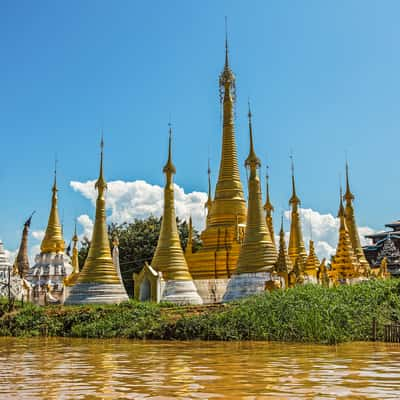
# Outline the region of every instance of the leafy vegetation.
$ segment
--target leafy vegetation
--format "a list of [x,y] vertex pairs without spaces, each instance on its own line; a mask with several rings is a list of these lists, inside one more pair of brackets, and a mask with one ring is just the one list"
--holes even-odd
[[[130,297],[133,297],[133,288],[132,273],[138,271],[143,267],[145,262],[150,263],[156,248],[161,226],[161,218],[151,216],[146,219],[135,219],[133,223],[113,224],[109,225],[108,230],[110,241],[116,236],[119,241],[119,247],[121,274],[123,279],[124,285]],[[185,249],[187,245],[189,228],[187,223],[177,218],[178,229],[183,249]],[[82,268],[89,250],[90,242],[88,238],[84,238],[81,243],[79,254],[80,267]],[[199,233],[193,228],[193,251],[197,251],[201,246]]]
[[117,338],[190,340],[194,339],[211,340],[263,340],[320,343],[332,344],[347,341],[371,340],[373,318],[377,320],[378,338],[383,336],[383,325],[391,321],[400,321],[400,280],[375,280],[352,286],[342,286],[330,289],[312,285],[301,286],[284,291],[275,291],[218,307],[182,307],[165,304],[140,303],[132,301],[118,305],[102,306],[57,306],[39,307],[29,304],[21,306],[11,313],[7,312],[5,303],[0,303],[0,335],[17,336],[63,336],[97,338]]

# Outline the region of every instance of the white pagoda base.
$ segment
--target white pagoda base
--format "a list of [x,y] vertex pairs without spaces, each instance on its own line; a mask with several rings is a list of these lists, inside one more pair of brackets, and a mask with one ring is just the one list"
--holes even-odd
[[64,302],[65,305],[80,304],[117,304],[128,300],[128,296],[122,284],[108,284],[91,282],[79,283],[79,282],[71,288]]
[[265,292],[266,282],[271,280],[271,272],[259,272],[257,273],[249,273],[237,274],[233,275],[228,284],[227,289],[223,297],[223,302],[227,302],[251,296],[257,294],[261,294]]
[[161,301],[171,302],[172,303],[184,305],[198,305],[203,304],[202,298],[198,294],[196,287],[192,280],[169,280],[165,282],[161,298]]

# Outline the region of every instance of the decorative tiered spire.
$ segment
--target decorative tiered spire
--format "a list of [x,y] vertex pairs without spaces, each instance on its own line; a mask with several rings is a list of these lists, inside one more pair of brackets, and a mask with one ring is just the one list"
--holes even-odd
[[253,139],[250,105],[248,114],[249,122],[250,152],[244,164],[250,171],[248,183],[248,211],[245,235],[243,244],[240,250],[237,266],[236,273],[243,273],[266,272],[273,270],[277,256],[275,248],[271,240],[270,234],[263,213],[260,181],[256,170],[261,166],[260,160],[255,153]]
[[320,265],[320,262],[315,252],[314,244],[314,240],[310,240],[309,243],[309,253],[305,263],[305,272],[306,272],[308,276],[317,277]]
[[14,264],[13,273],[17,273],[23,279],[25,278],[29,271],[28,241],[29,230],[34,211],[24,224],[24,226],[20,246]]
[[57,185],[57,169],[55,166],[54,175],[54,181],[52,189],[52,196],[51,209],[46,230],[44,238],[41,244],[41,252],[44,253],[60,253],[64,252],[65,248],[65,242],[63,238],[62,228],[59,217],[58,208],[58,201],[57,194],[58,190]]
[[93,229],[93,233],[88,255],[83,268],[78,279],[78,283],[90,283],[121,284],[120,280],[112,260],[106,221],[106,206],[104,194],[107,188],[107,184],[104,178],[103,171],[103,162],[104,142],[102,137],[101,142],[100,170],[98,179],[94,185],[98,192],[98,196],[96,202],[96,214]]
[[288,274],[292,269],[292,264],[287,252],[285,240],[285,234],[283,224],[283,217],[282,215],[281,222],[281,226],[279,234],[279,248],[278,257],[275,265],[275,269],[278,274]]
[[366,273],[370,268],[368,261],[367,261],[362,248],[358,231],[355,216],[353,204],[354,196],[350,189],[349,178],[349,171],[348,164],[346,161],[346,191],[344,197],[345,202],[346,200],[345,213],[345,217],[346,223],[350,238],[354,253],[358,260],[361,268]]
[[270,199],[269,188],[269,177],[268,168],[269,168],[267,165],[266,180],[266,202],[264,206],[264,210],[266,211],[266,223],[269,230],[272,242],[276,248],[274,229],[272,214],[274,210],[274,208],[272,204]]
[[170,125],[169,130],[169,136],[168,159],[163,171],[166,176],[166,182],[164,190],[164,209],[160,233],[155,253],[151,265],[156,271],[162,272],[164,280],[191,280],[191,278],[181,245],[176,222],[174,198],[174,192],[173,175],[177,172],[172,160],[172,129]]
[[238,215],[240,224],[244,222],[246,214],[246,206],[239,171],[235,138],[234,125],[234,104],[236,96],[235,89],[235,77],[229,65],[229,61],[228,40],[226,35],[225,44],[225,64],[219,80],[220,90],[220,96],[223,106],[223,132],[221,160],[217,185],[216,186],[215,195],[211,212],[209,214],[209,219],[210,225],[229,224],[235,224],[237,215]]
[[72,254],[72,258],[71,262],[73,269],[71,274],[64,279],[64,284],[67,286],[73,286],[76,282],[79,276],[79,266],[78,247],[78,243],[79,239],[77,234],[76,223],[75,221],[75,225],[74,234],[72,238],[73,245]]
[[289,201],[289,206],[290,204],[292,208],[291,213],[291,222],[289,244],[289,256],[291,259],[293,266],[296,262],[297,257],[302,257],[302,264],[304,264],[307,257],[307,254],[305,248],[302,231],[299,210],[300,200],[296,193],[293,158],[291,155],[292,186],[292,195]]
[[331,275],[334,281],[354,278],[358,276],[359,264],[358,260],[353,251],[350,236],[346,225],[345,214],[342,198],[342,189],[340,189],[340,201],[338,217],[339,217],[339,238],[336,253],[332,258],[331,267]]

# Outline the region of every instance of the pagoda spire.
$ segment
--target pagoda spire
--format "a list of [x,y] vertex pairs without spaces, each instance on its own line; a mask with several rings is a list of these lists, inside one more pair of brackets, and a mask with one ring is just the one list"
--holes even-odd
[[293,265],[296,265],[296,260],[299,256],[302,259],[300,264],[304,264],[307,257],[303,237],[301,223],[299,210],[300,200],[297,195],[296,190],[293,158],[291,155],[291,161],[292,195],[289,201],[289,205],[292,207],[291,214],[291,222],[289,242],[289,247],[288,251]]
[[19,250],[15,259],[14,264],[13,271],[15,272],[23,279],[26,277],[29,271],[29,265],[28,244],[29,230],[34,212],[29,217],[24,224],[24,226],[21,240]]
[[90,245],[89,252],[84,265],[80,273],[75,286],[73,286],[69,295],[66,300],[66,304],[93,303],[117,303],[128,300],[128,297],[116,270],[112,259],[106,221],[106,209],[105,192],[107,185],[103,171],[104,143],[102,136],[100,146],[101,150],[100,155],[100,163],[99,176],[95,184],[98,194],[96,202],[96,211],[92,237]]
[[278,257],[275,265],[275,269],[278,274],[285,277],[286,286],[287,288],[287,274],[293,269],[292,264],[287,252],[285,238],[285,234],[283,224],[283,215],[281,218],[281,226],[279,234],[279,248]]
[[246,207],[242,185],[240,178],[237,156],[237,151],[235,138],[234,115],[234,105],[236,97],[235,84],[235,76],[230,67],[229,62],[228,40],[226,35],[225,44],[225,62],[224,67],[219,79],[220,91],[220,97],[223,107],[223,126],[222,149],[218,180],[216,186],[212,210],[210,214],[210,225],[229,224],[234,224],[236,219],[236,215],[238,215],[241,223],[245,221]]
[[263,213],[260,181],[256,170],[261,167],[261,163],[255,152],[254,147],[252,125],[252,114],[249,106],[248,118],[249,120],[249,133],[250,145],[249,154],[245,162],[245,166],[250,170],[248,185],[249,191],[247,221],[243,245],[240,250],[236,272],[237,274],[244,273],[267,272],[273,269],[277,256]]
[[205,204],[205,208],[207,209],[207,224],[208,226],[210,211],[211,213],[212,201],[211,182],[211,176],[210,159],[208,159],[208,167],[207,171],[208,177],[208,196],[207,200]]
[[174,197],[174,190],[173,175],[177,172],[172,161],[172,129],[170,124],[169,129],[169,136],[168,159],[163,171],[166,176],[166,183],[164,189],[164,202],[163,215],[158,243],[150,266],[156,271],[162,273],[162,278],[166,281],[162,296],[162,300],[169,301],[180,304],[202,304],[202,300],[198,294],[188,267],[181,244],[178,231],[176,220]]
[[350,236],[347,228],[345,216],[345,211],[342,199],[342,190],[340,187],[340,200],[338,216],[339,218],[339,238],[335,255],[332,257],[330,274],[334,281],[344,280],[358,277],[359,263],[357,258],[354,253],[351,242]]
[[361,269],[367,272],[370,268],[368,261],[367,261],[362,248],[357,226],[354,209],[353,202],[355,197],[354,196],[350,189],[349,178],[349,166],[346,160],[346,190],[345,194],[343,198],[346,202],[345,209],[345,219],[350,238],[354,253],[359,261]]
[[73,268],[72,273],[64,279],[64,284],[67,286],[73,286],[76,282],[79,276],[79,260],[78,243],[79,239],[77,233],[77,229],[76,222],[75,220],[74,236],[73,234],[72,241],[73,242],[72,257],[71,264]]
[[308,276],[316,278],[318,274],[317,274],[321,263],[320,262],[315,252],[314,241],[310,239],[309,244],[309,253],[305,263],[305,271]]
[[193,229],[192,218],[190,215],[189,219],[188,230],[188,238],[186,247],[185,252],[189,254],[193,252]]
[[62,226],[61,226],[58,209],[58,198],[57,194],[58,190],[57,185],[57,160],[55,164],[54,175],[54,180],[52,190],[52,195],[51,208],[47,226],[44,238],[41,244],[41,253],[63,253],[65,249],[65,242],[63,238]]
[[273,219],[272,214],[274,210],[274,208],[272,204],[270,199],[269,186],[269,174],[268,172],[269,168],[267,164],[266,171],[266,201],[264,207],[264,209],[266,213],[266,223],[269,230],[272,242],[276,248],[274,229],[273,224]]
[[192,280],[191,276],[189,272],[180,241],[176,221],[174,198],[174,190],[173,175],[177,172],[172,160],[172,129],[169,125],[169,135],[168,158],[163,170],[166,177],[166,183],[164,189],[164,207],[159,239],[156,248],[151,265],[156,271],[162,272],[164,280]]

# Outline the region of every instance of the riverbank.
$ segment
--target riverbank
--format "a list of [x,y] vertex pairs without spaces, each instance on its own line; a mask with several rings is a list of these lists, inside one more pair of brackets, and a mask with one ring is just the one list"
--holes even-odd
[[276,291],[229,304],[210,307],[182,307],[163,304],[140,303],[132,301],[118,305],[102,306],[55,306],[39,307],[31,304],[17,305],[15,310],[10,313],[6,312],[5,304],[1,304],[0,319],[0,336],[16,336],[20,337],[41,336],[79,337],[90,338],[118,338],[180,340],[261,340],[333,344],[348,341],[367,341],[372,339],[372,320],[377,319],[377,338],[383,337],[383,324],[393,321],[400,321],[400,280],[375,280],[351,286],[343,286],[332,288],[310,285],[296,287],[285,291]]

